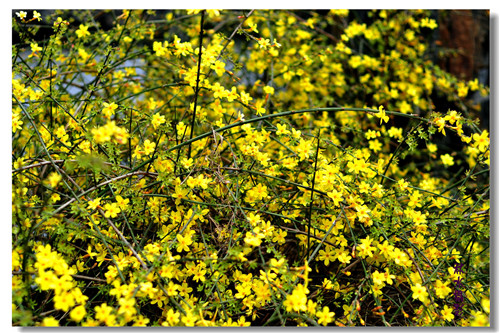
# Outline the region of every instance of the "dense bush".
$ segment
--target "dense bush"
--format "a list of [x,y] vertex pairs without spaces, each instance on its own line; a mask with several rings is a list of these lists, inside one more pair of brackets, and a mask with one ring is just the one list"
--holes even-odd
[[[12,47],[12,211],[12,296],[13,326],[82,325],[214,326],[283,325],[489,326],[489,133],[479,122],[479,108],[471,98],[474,92],[487,96],[490,91],[476,80],[463,81],[436,66],[429,48],[438,22],[426,11],[367,11],[362,21],[348,11],[221,10],[125,11],[59,11],[43,16],[36,11],[13,13],[13,33],[20,39]],[[451,109],[439,109],[435,100],[445,100]]]

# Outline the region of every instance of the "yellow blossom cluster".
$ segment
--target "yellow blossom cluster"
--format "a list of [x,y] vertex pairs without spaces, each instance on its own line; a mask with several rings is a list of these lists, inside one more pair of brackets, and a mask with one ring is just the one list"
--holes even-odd
[[[489,196],[490,132],[472,95],[488,96],[489,89],[477,78],[466,80],[447,72],[432,56],[450,52],[429,42],[446,16],[444,11],[408,10],[331,11],[178,9],[174,10],[73,11],[59,10],[47,15],[24,10],[13,14],[13,32],[19,42],[12,46],[12,320],[13,326],[488,326],[490,321],[490,205]],[[38,23],[53,28],[39,40]],[[103,29],[100,16],[109,18],[110,25]]]

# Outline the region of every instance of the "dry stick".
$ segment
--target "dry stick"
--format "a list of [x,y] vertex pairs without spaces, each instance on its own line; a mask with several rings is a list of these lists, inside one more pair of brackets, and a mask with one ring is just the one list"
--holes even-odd
[[361,258],[357,258],[356,261],[355,261],[348,266],[343,269],[342,268],[342,272],[344,272],[344,273],[348,271],[354,266],[361,261]]
[[277,177],[269,175],[259,172],[251,170],[229,167],[218,167],[222,169],[235,171],[240,172],[244,172],[261,176],[281,181],[287,184],[289,184],[298,187],[303,188],[306,190],[314,192],[322,195],[327,196],[327,193],[323,191],[304,185],[296,183],[287,179]]
[[[50,161],[42,160],[41,162],[21,167],[12,171],[12,172],[16,172],[23,171],[28,169],[46,165],[53,163]],[[73,159],[69,159],[67,160],[53,160],[54,163],[74,162],[78,161]],[[112,163],[108,162],[101,162],[104,164],[113,166],[117,166],[117,165]],[[130,170],[130,167],[123,165],[118,165],[121,168]],[[149,175],[156,176],[157,176],[157,173],[153,172],[149,172]]]
[[318,252],[320,248],[325,241],[328,236],[330,235],[331,231],[336,224],[337,221],[340,217],[342,213],[340,211],[337,217],[332,223],[321,240],[320,243],[313,252],[309,258],[308,257],[307,263],[311,262]]
[[318,129],[318,136],[317,134],[318,141],[318,145],[317,145],[315,161],[313,177],[312,182],[311,201],[309,206],[308,219],[308,225],[307,242],[307,246],[306,257],[310,256],[309,255],[310,249],[310,234],[312,222],[312,210],[314,198],[315,179],[316,175],[317,167],[318,156],[320,148],[320,129]]
[[[348,320],[349,324],[352,324],[352,315],[354,312],[355,307],[354,306],[355,302],[357,302],[360,295],[360,294],[362,287],[367,280],[366,276],[361,282],[356,293],[355,292],[356,297],[355,298],[351,304],[351,311],[349,314],[349,318],[347,318],[347,314],[342,317],[342,318],[346,318]],[[358,258],[357,262],[361,259],[359,258]]]
[[[184,141],[166,150],[167,153],[183,147],[183,146],[191,144],[192,142],[200,140],[213,134],[213,132],[220,133],[228,130],[234,127],[241,126],[245,124],[261,121],[267,119],[275,118],[290,115],[306,113],[319,112],[327,111],[328,112],[357,111],[373,114],[379,113],[380,111],[375,109],[343,107],[320,107],[316,108],[284,111],[279,113],[268,114],[263,116],[251,118],[244,121],[238,121],[233,123],[202,134],[189,140]],[[405,114],[393,111],[386,111],[387,114],[397,115],[408,118],[419,119],[424,121],[428,121],[427,119],[411,114]],[[155,159],[151,158],[132,169],[135,171],[150,163],[150,162]]]
[[[21,108],[23,112],[28,119],[32,125],[45,152],[54,168],[56,169],[62,178],[61,169],[57,167],[57,166],[49,152],[47,147],[42,137],[37,128],[33,119],[24,107],[14,95],[16,101]],[[72,202],[78,200],[79,196],[76,195],[73,190],[63,178],[62,181],[74,197],[69,201]],[[49,218],[46,217],[41,221],[34,227],[35,229]],[[69,177],[65,172],[63,176]],[[58,210],[53,212],[54,216]]]
[[[307,232],[302,231],[297,229],[287,227],[279,225],[277,226],[278,228],[285,230],[295,233],[300,234],[307,235]],[[335,247],[336,245],[326,240],[323,240],[323,243]],[[321,241],[322,239],[321,237],[313,235],[310,236],[310,237]]]
[[[320,28],[314,26],[314,30],[324,35],[330,39],[336,42],[340,41],[336,38],[336,37]],[[306,20],[291,11],[287,11],[300,21],[302,22],[306,22]]]
[[63,169],[55,164],[54,164],[61,174],[65,175],[70,182],[80,191],[82,191],[81,187],[76,183],[74,179],[69,176]]
[[[33,127],[42,145],[45,152],[49,158],[50,162],[53,166],[58,172],[60,175],[62,170],[58,168],[48,150],[43,139],[35,125],[34,121],[22,104],[21,105],[15,96],[14,97],[24,113],[29,120]],[[65,204],[58,209],[53,212],[53,216],[60,210],[72,202],[79,200],[79,198],[87,193],[88,191],[84,192],[79,195],[76,195],[73,190],[66,182],[63,178],[62,181],[66,186],[73,196],[74,197]],[[48,219],[48,215],[33,227],[34,231],[43,223]],[[109,251],[109,247],[103,238],[103,241],[108,249]],[[124,279],[119,269],[118,271],[123,281]],[[73,181],[65,172],[64,175]],[[24,258],[23,263],[23,269],[25,265]],[[111,257],[113,257],[110,250]],[[29,256],[25,256],[26,259]],[[113,262],[116,263],[113,258]],[[100,232],[98,231],[101,236]]]
[[[196,115],[197,101],[199,93],[199,84],[201,64],[202,59],[203,35],[203,27],[205,11],[204,9],[201,13],[200,27],[199,46],[198,62],[195,93],[194,101],[193,114],[191,124],[190,140],[193,138],[195,121]],[[190,158],[191,154],[191,144],[189,144],[188,149],[188,158]]]
[[[394,314],[389,321],[390,322],[392,322],[394,318],[399,311],[400,310],[404,313],[403,306],[409,298],[411,294],[405,295],[395,284],[394,287],[402,297],[403,300],[404,298],[404,301],[398,308]],[[411,302],[408,302],[408,304],[411,308],[414,313],[416,311],[413,306]]]
[[412,133],[412,132],[418,128],[418,126],[415,126],[409,131],[404,139],[400,142],[399,143],[394,152],[392,153],[390,158],[381,177],[381,185],[383,185],[385,180],[386,180],[385,176],[392,162],[396,156],[397,151],[398,152],[402,145],[405,141]]
[[[21,167],[17,169],[13,170],[13,172],[17,172],[32,168],[36,168],[37,167],[42,166],[53,163],[63,163],[68,160],[54,160],[50,161],[43,161],[39,163],[29,165]],[[72,161],[71,159],[70,161]]]
[[[56,170],[60,170],[55,163],[54,160],[50,154],[46,145],[42,137],[37,128],[33,119],[24,107],[14,95],[14,97],[19,106],[21,107],[22,111],[28,119],[33,127],[44,150],[46,154],[49,158],[49,163],[53,165],[53,166]],[[64,179],[63,178],[63,182],[73,195],[74,195],[74,193],[69,185],[68,185]],[[64,175],[68,177],[66,174]]]
[[138,254],[115,225],[114,224],[107,216],[106,218],[104,211],[100,208],[98,208],[98,210],[105,218],[110,226],[113,228],[116,233],[125,244],[130,250],[136,258],[137,258],[144,270],[150,270],[147,266],[142,260]]
[[[410,258],[417,270],[422,281],[423,284],[425,280],[424,277],[424,276],[418,264],[414,258],[412,257],[407,249],[403,248],[403,249],[405,252]],[[437,306],[431,293],[429,289],[428,284],[425,284],[425,287],[428,294],[433,304],[437,307]]]
[[[60,175],[62,170],[55,164],[53,159],[48,150],[43,139],[35,126],[34,121],[24,107],[20,104],[21,107],[26,116],[29,120],[34,128],[45,151],[50,160],[50,162],[53,166],[58,172]],[[82,192],[80,195],[76,195],[70,186],[66,182],[64,179],[62,180],[73,196],[73,198],[66,203],[66,204],[62,206],[57,210],[53,212],[54,215],[60,210],[72,202],[79,200],[79,198],[89,192],[89,191]],[[80,191],[82,189],[76,184],[72,178],[68,176],[64,171],[62,174],[72,181],[77,187]],[[38,228],[38,226],[42,224],[49,217],[45,217],[44,219],[34,226],[34,229]],[[120,277],[123,279],[124,278],[119,270]],[[16,97],[16,101],[19,102]],[[102,210],[98,209],[103,213]],[[108,249],[109,251],[109,246]]]
[[[82,197],[83,196],[89,193],[98,188],[106,185],[113,182],[121,179],[138,175],[149,175],[151,174],[143,171],[136,171],[134,172],[128,173],[124,175],[119,176],[103,182],[94,186],[83,192],[77,195],[76,198]],[[53,214],[56,214],[72,203],[77,200],[74,197],[54,211]]]
[[[97,73],[98,72],[97,70],[87,69],[82,69],[78,71],[69,71],[57,73],[59,76],[64,75],[73,74],[77,74],[81,72],[93,73]],[[47,75],[49,76],[41,77],[40,80],[42,80],[51,79],[55,77],[55,75]]]
[[[86,110],[92,97],[94,93],[94,89],[90,89],[90,91],[88,95],[88,97],[83,99],[80,104],[72,115],[73,119],[75,119],[75,118],[80,111],[80,110],[83,106],[83,110],[82,112],[84,116],[86,111]],[[96,87],[100,84],[101,80],[101,75],[102,75],[112,51],[112,49],[110,49],[107,54],[102,67],[97,75],[95,85],[92,86]],[[67,129],[70,124],[70,122],[68,122],[65,127],[65,131]]]
[[74,275],[70,275],[74,278],[84,279],[99,282],[106,283],[107,281],[103,279],[96,278],[80,275],[76,274],[72,274]]
[[[98,73],[95,80],[92,82],[96,83],[92,85],[96,88],[100,84],[102,77],[104,73],[103,73],[107,66],[106,64],[113,50],[114,49],[110,48],[103,63],[102,67]],[[87,98],[83,100],[75,111],[73,117],[72,115],[73,119],[79,112],[83,105],[83,112],[82,110],[83,115],[84,115],[89,104],[89,102],[85,103],[86,100],[90,101],[90,100],[94,93],[94,89],[91,89]],[[130,14],[126,19],[124,25],[118,38],[116,41],[117,45],[119,43],[122,37],[130,17]],[[66,129],[69,125],[69,121],[68,123],[65,128]]]
[[230,36],[226,43],[223,47],[218,56],[215,60],[219,60],[222,55],[224,51],[227,47],[230,42],[236,33],[241,27],[248,17],[249,17],[253,14],[254,10],[253,8],[248,14],[244,16],[244,18],[233,32]]
[[[34,121],[22,104],[21,105],[15,96],[14,97],[20,106],[32,125],[42,145],[45,152],[49,158],[50,162],[58,172],[60,175],[62,169],[58,168],[48,150],[43,139],[35,125]],[[66,182],[63,178],[62,180],[63,182],[74,197],[68,202],[71,202],[79,200],[79,197],[87,193],[85,192],[79,195],[76,195],[73,190]],[[34,231],[43,223],[48,219],[48,215],[33,227]],[[103,238],[103,241],[108,249],[109,251],[109,247]],[[119,269],[119,274],[124,282],[124,279]],[[23,268],[25,268],[25,258],[23,261]],[[64,175],[73,181],[65,172]],[[116,265],[116,263],[110,251],[110,255],[112,256],[113,261]],[[53,215],[55,215],[59,209],[55,211],[54,210]],[[29,256],[25,256],[26,259]],[[100,232],[98,231],[101,237]]]

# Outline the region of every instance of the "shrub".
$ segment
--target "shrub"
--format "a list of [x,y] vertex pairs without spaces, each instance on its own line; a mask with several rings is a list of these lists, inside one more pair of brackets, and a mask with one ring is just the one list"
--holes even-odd
[[[429,40],[438,23],[425,11],[369,11],[363,22],[343,10],[297,12],[280,10],[226,11],[219,10],[125,11],[56,11],[43,17],[37,11],[13,14],[13,29],[20,42],[13,45],[12,176],[12,304],[14,326],[126,326],[336,325],[341,326],[489,326],[489,132],[480,128],[478,108],[470,97],[474,91],[488,96],[489,89],[476,81],[463,81],[441,69],[430,59]],[[437,97],[446,98],[450,110],[435,109]]]

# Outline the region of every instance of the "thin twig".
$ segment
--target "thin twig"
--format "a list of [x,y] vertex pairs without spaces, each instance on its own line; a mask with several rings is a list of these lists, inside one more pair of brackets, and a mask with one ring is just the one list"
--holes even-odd
[[[330,39],[336,42],[340,41],[334,36],[320,28],[314,26],[313,29],[318,32],[324,35]],[[306,22],[306,20],[297,15],[292,11],[288,11],[288,13],[292,15],[300,21],[302,22]]]
[[[191,123],[190,140],[193,138],[194,130],[196,115],[197,104],[199,92],[199,88],[200,74],[202,57],[203,37],[203,27],[205,11],[204,9],[201,13],[200,28],[198,55],[198,62],[197,71],[196,84],[194,100],[193,114]],[[189,144],[188,149],[188,159],[191,155],[191,144]]]
[[225,50],[232,39],[236,33],[241,27],[246,20],[253,14],[254,10],[253,8],[248,14],[244,16],[244,18],[232,33],[226,42],[219,54],[216,60],[219,60]]
[[318,133],[317,136],[318,142],[316,152],[314,169],[312,181],[312,188],[309,208],[308,215],[308,227],[307,246],[306,257],[310,256],[309,255],[310,247],[310,234],[312,222],[312,210],[314,199],[315,178],[316,178],[317,165],[320,147],[320,129],[318,129]]
[[[77,195],[77,198],[81,197],[89,193],[98,188],[106,185],[118,180],[129,177],[140,175],[146,175],[150,176],[152,174],[142,171],[137,171],[122,175],[103,182],[92,187],[81,193]],[[56,214],[72,203],[77,200],[74,197],[67,202],[59,207],[58,209],[53,212],[53,214]]]
[[150,270],[147,266],[142,260],[138,254],[127,240],[119,230],[109,218],[105,216],[105,215],[104,211],[100,208],[98,208],[98,211],[104,216],[108,223],[114,230],[116,233],[125,244],[130,250],[136,258],[137,258],[144,270]]
[[88,280],[99,282],[105,283],[107,282],[106,280],[97,278],[91,277],[75,274],[72,274],[74,275],[70,275],[74,278],[76,278]]

